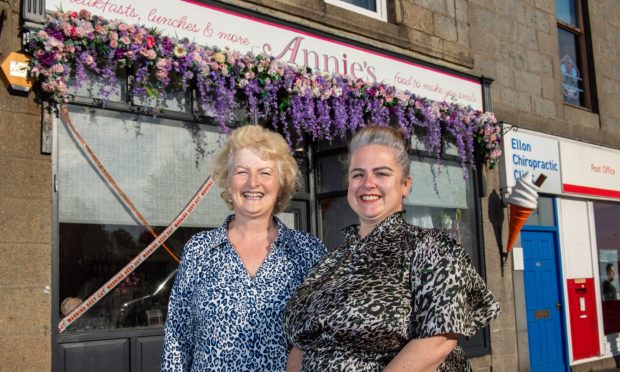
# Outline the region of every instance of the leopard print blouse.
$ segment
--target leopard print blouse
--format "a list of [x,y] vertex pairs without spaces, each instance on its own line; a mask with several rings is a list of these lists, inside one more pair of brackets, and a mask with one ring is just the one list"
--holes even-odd
[[[445,333],[456,333],[469,337],[500,313],[499,306],[460,245],[438,230],[417,227],[405,222],[404,212],[397,212],[380,223],[363,239],[359,238],[357,225],[345,228],[345,240],[342,246],[328,255],[318,266],[313,269],[288,303],[285,312],[284,326],[288,340],[304,352],[303,371],[381,371],[411,339],[428,337]],[[440,366],[438,371],[470,371],[471,367],[463,351],[457,346]]]

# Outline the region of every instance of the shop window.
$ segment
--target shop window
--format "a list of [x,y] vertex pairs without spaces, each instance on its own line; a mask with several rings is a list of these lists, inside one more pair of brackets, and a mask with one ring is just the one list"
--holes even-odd
[[[469,170],[467,179],[463,179],[463,169],[459,162],[431,157],[412,156],[410,170],[413,180],[411,193],[405,200],[406,220],[411,223],[423,227],[440,229],[449,235],[463,246],[477,269],[483,274],[483,258],[480,251],[477,204],[474,173]],[[317,167],[318,193],[317,197],[320,209],[321,237],[330,251],[336,249],[342,242],[342,229],[351,224],[359,223],[358,218],[349,206],[346,198],[347,188],[347,179],[344,165],[345,153],[327,149],[323,154],[319,153]],[[486,354],[489,350],[488,329],[483,329],[469,340],[462,339],[460,343],[470,357]]]
[[618,221],[620,221],[620,203],[600,202],[593,202],[594,218],[598,256],[598,265],[599,281],[602,305],[604,333],[606,335],[620,333],[620,284],[618,276],[620,265],[620,237],[618,234]]
[[[74,106],[69,106],[71,122],[103,166],[158,235],[166,228],[193,197],[211,172],[211,158],[227,138],[213,126],[108,110]],[[71,133],[68,126],[61,120],[58,126],[58,157],[57,161],[58,201],[59,282],[58,317],[63,318],[63,311],[87,298],[108,281],[153,241],[153,237],[115,193]],[[116,287],[65,330],[69,333],[141,327],[162,327],[166,316],[169,295],[178,263],[161,247]],[[184,244],[195,233],[220,226],[231,212],[220,196],[221,189],[214,187],[165,243],[175,256],[181,257]],[[308,201],[293,201],[289,210],[277,215],[288,227],[309,230]],[[299,161],[304,174],[300,196],[307,192],[307,162],[302,156]]]
[[587,18],[587,3],[582,0],[556,0],[556,11],[560,57],[560,67],[562,79],[563,95],[565,103],[589,109],[593,109],[594,84],[591,54],[591,48],[589,40]]
[[[208,126],[124,113],[71,106],[71,121],[111,176],[157,233],[169,225],[200,187],[210,173],[210,157],[221,145],[222,137]],[[153,240],[152,236],[132,215],[101,176],[69,132],[68,127],[61,122],[58,126],[58,172],[59,306],[58,312],[60,319],[63,303],[66,307],[72,297],[83,300],[110,279]],[[72,332],[151,326],[162,327],[166,314],[169,291],[173,282],[178,263],[161,247],[122,282],[66,330]],[[180,258],[184,243],[197,232],[219,226],[230,212],[219,196],[219,190],[214,187],[181,226],[164,244]]]
[[540,195],[537,206],[532,212],[526,221],[525,225],[532,226],[550,226],[548,227],[556,226],[555,215],[555,208],[554,201],[553,197],[551,197]]
[[341,7],[345,9],[353,11],[364,15],[382,20],[387,22],[387,15],[386,0],[325,0],[325,4],[326,3]]

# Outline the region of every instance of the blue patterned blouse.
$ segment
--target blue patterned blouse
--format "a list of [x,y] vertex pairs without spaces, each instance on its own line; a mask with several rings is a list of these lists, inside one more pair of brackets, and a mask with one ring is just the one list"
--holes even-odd
[[296,288],[303,280],[308,272],[326,252],[324,245],[314,235],[287,228],[277,217],[277,236],[267,256],[254,277],[249,276],[241,260],[228,239],[227,226],[235,218],[231,214],[220,228],[195,234],[186,244],[169,301],[169,310],[165,326],[164,347],[162,359],[162,371],[202,371],[215,370],[272,371],[285,370],[287,355],[287,342],[284,334],[282,320],[284,307]]

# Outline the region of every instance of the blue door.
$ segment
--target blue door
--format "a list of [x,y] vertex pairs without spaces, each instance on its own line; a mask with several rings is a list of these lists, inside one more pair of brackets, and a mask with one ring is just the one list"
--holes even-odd
[[531,372],[546,371],[567,371],[567,365],[565,356],[563,324],[563,315],[558,268],[557,251],[555,231],[533,231],[524,229],[521,234],[524,260],[524,279],[530,362],[530,368]]

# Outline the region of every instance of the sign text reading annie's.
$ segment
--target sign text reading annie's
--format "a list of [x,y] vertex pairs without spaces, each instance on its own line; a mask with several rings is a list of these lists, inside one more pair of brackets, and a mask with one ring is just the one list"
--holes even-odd
[[156,2],[145,0],[47,0],[46,5],[48,11],[84,9],[108,19],[116,19],[132,24],[143,24],[148,27],[154,27],[171,36],[184,37],[207,46],[228,47],[242,52],[265,53],[288,63],[307,66],[321,71],[346,75],[372,82],[381,82],[432,100],[456,102],[482,111],[482,85],[475,79],[448,73],[406,60],[362,48],[354,45],[313,34],[244,14],[237,13],[192,0],[174,0],[163,2]]

